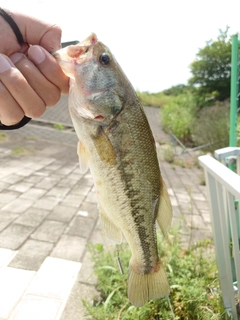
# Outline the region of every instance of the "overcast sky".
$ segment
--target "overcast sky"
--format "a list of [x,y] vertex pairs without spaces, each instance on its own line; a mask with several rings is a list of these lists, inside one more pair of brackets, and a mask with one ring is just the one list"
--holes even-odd
[[24,12],[60,25],[63,31],[63,41],[82,40],[92,32],[96,33],[99,40],[105,43],[111,50],[135,88],[141,91],[158,92],[177,84],[186,83],[191,76],[189,69],[190,63],[194,60],[199,49],[205,46],[206,41],[217,38],[220,29],[225,30],[227,25],[230,27],[229,34],[234,34],[240,32],[240,0],[203,0],[199,1],[191,0],[88,0],[68,0],[64,1],[58,0],[2,0],[1,6]]

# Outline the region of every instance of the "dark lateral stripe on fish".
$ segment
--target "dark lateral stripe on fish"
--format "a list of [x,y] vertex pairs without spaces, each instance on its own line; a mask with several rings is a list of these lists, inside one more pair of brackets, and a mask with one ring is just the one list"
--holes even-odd
[[125,161],[121,161],[123,162],[119,166],[120,174],[123,182],[125,182],[124,194],[128,197],[130,203],[131,211],[131,215],[134,221],[134,224],[137,230],[137,234],[139,235],[139,239],[143,253],[144,267],[145,265],[144,275],[150,272],[152,268],[151,264],[152,260],[152,246],[151,239],[147,240],[149,237],[149,230],[143,225],[145,221],[145,215],[140,212],[145,211],[147,215],[149,214],[144,206],[140,204],[142,199],[140,192],[135,189],[132,182],[133,178],[136,176],[133,174],[126,173],[126,169],[130,164]]

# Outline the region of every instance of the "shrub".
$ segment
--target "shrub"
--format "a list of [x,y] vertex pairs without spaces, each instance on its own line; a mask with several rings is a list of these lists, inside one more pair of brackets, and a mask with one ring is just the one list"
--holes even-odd
[[191,129],[192,135],[192,139],[197,146],[213,144],[205,147],[205,150],[212,152],[213,151],[220,148],[228,146],[229,136],[229,112],[230,108],[229,101],[225,101],[223,102],[218,102],[213,106],[204,108],[200,110],[197,118],[192,122]]
[[191,125],[196,113],[197,109],[195,99],[193,95],[189,93],[190,94],[183,94],[176,97],[172,97],[169,101],[163,108],[161,113],[162,117],[162,125],[164,130],[177,136],[182,142],[186,143],[191,142]]
[[162,93],[157,93],[139,92],[137,90],[137,95],[140,101],[143,106],[161,107],[162,107],[168,102],[170,98]]

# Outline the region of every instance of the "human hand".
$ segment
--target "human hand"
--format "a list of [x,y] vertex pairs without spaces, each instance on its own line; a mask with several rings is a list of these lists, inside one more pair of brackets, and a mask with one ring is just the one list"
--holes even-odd
[[39,117],[43,114],[47,106],[51,106],[56,104],[60,98],[60,93],[68,93],[68,79],[62,71],[60,67],[54,58],[50,53],[60,48],[61,34],[61,30],[58,26],[49,24],[23,14],[6,11],[10,14],[20,30],[26,43],[20,45],[13,31],[8,23],[0,16],[0,120],[2,124],[9,125],[18,123],[25,115],[31,118]]

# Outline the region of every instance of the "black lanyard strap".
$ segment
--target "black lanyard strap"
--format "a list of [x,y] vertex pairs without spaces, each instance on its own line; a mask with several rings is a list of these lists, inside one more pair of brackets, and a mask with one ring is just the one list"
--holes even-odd
[[15,34],[19,44],[20,44],[20,45],[25,43],[25,42],[21,33],[17,25],[13,19],[10,14],[9,14],[1,8],[0,9],[0,17],[1,15],[10,26]]
[[[21,33],[16,23],[11,16],[11,15],[1,8],[0,9],[0,14],[10,26],[12,29],[20,45],[25,43],[25,42]],[[1,120],[0,123],[0,130],[11,130],[18,129],[22,127],[28,123],[31,119],[31,118],[24,116],[24,118],[18,123],[14,125],[7,126],[1,123]]]
[[0,130],[13,130],[18,129],[26,125],[26,124],[32,119],[26,116],[24,116],[24,117],[19,123],[12,125],[7,125],[9,126],[2,124],[0,121]]

